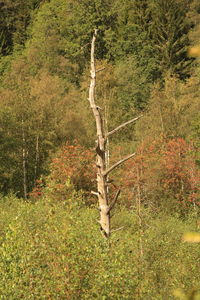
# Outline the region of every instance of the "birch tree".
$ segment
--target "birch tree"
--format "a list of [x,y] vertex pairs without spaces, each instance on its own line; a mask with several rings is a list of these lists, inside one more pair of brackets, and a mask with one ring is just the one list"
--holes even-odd
[[96,125],[96,157],[97,179],[97,191],[92,191],[92,193],[98,197],[98,209],[100,213],[100,219],[99,221],[102,233],[107,239],[111,233],[110,219],[111,220],[110,212],[114,207],[120,194],[120,190],[117,191],[115,197],[111,200],[109,196],[108,187],[107,189],[109,183],[108,176],[110,173],[112,171],[124,162],[129,159],[133,157],[136,153],[133,153],[116,162],[112,166],[108,167],[106,163],[107,143],[109,137],[127,125],[133,123],[141,117],[137,117],[126,122],[120,125],[111,131],[106,133],[101,111],[101,109],[96,103],[95,95],[96,77],[96,73],[102,70],[96,70],[95,65],[95,43],[97,34],[97,30],[96,28],[92,38],[91,49],[91,67],[90,71],[91,77],[89,92],[89,99],[90,107],[93,113]]

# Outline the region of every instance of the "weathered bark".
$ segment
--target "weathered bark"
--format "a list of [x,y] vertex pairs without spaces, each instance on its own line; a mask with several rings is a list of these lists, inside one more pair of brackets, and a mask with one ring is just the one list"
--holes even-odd
[[94,50],[97,31],[96,29],[92,39],[91,52],[91,80],[89,92],[89,98],[90,106],[93,112],[95,118],[97,135],[96,147],[97,157],[96,155],[97,175],[97,183],[98,197],[100,213],[100,221],[101,229],[107,238],[110,234],[110,216],[108,202],[107,188],[106,183],[107,175],[104,174],[106,167],[105,163],[107,158],[105,157],[106,151],[106,141],[104,136],[104,132],[102,119],[99,107],[96,105],[95,100],[96,73],[94,57]]
[[114,199],[109,202],[108,193],[108,174],[117,167],[121,164],[135,155],[134,153],[122,159],[114,164],[110,167],[107,166],[106,161],[106,155],[108,150],[106,146],[109,136],[117,131],[123,127],[137,120],[139,117],[131,120],[119,126],[110,132],[106,134],[105,129],[103,125],[103,120],[101,115],[101,111],[100,107],[96,105],[95,98],[96,74],[95,61],[94,57],[96,34],[97,36],[97,30],[95,30],[92,40],[91,49],[91,68],[90,72],[91,74],[91,79],[89,91],[89,97],[88,99],[95,119],[96,125],[96,132],[97,136],[96,145],[96,155],[97,177],[97,192],[92,191],[92,195],[93,194],[98,197],[99,208],[98,209],[100,212],[100,219],[98,222],[100,223],[101,229],[105,237],[109,237],[111,233],[110,224],[110,212],[114,207],[120,193],[120,190],[118,190]]

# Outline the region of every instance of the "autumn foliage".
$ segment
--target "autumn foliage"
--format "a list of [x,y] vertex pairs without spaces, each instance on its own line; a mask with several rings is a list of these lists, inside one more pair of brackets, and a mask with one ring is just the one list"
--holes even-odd
[[195,157],[194,150],[191,144],[187,143],[184,139],[179,138],[171,140],[166,144],[165,148],[162,153],[163,160],[161,166],[163,169],[163,177],[162,182],[163,188],[169,190],[174,196],[178,201],[182,202],[187,201],[199,204],[199,195],[200,187],[199,185],[200,173],[195,163]]
[[[182,208],[200,205],[200,171],[196,163],[196,155],[195,150],[192,144],[187,142],[182,138],[177,138],[167,139],[162,136],[156,140],[147,139],[141,143],[137,150],[136,156],[127,162],[118,174],[119,179],[116,185],[122,187],[123,193],[122,202],[129,207],[133,205],[136,198],[140,197],[141,203],[151,208],[162,207],[181,206]],[[30,195],[34,197],[39,197],[47,191],[54,195],[54,197],[61,200],[67,198],[72,191],[82,191],[86,196],[89,202],[97,200],[90,193],[95,187],[96,182],[95,179],[95,154],[90,150],[76,143],[72,144],[67,143],[57,152],[50,165],[50,175],[44,180],[38,180],[35,188]],[[117,191],[114,183],[110,188],[111,194]]]
[[80,190],[89,195],[93,185],[95,184],[94,154],[91,150],[87,149],[80,145],[76,143],[76,142],[72,145],[67,142],[57,153],[53,159],[50,165],[50,174],[45,180],[45,185],[41,180],[37,182],[36,186],[32,193],[32,196],[40,196],[43,192],[48,190],[59,198],[60,196],[60,199],[65,198],[69,195],[69,190],[81,191]]
[[95,176],[94,159],[94,153],[90,150],[88,150],[81,146],[77,144],[73,145],[66,143],[66,144],[56,156],[52,161],[50,168],[51,170],[51,174],[50,179],[57,181],[61,188],[63,184],[65,184],[69,179],[76,189],[80,189],[87,190],[91,189],[91,184],[92,178],[93,180]]
[[135,197],[140,197],[142,202],[150,206],[153,205],[162,205],[161,201],[167,201],[172,200],[172,202],[181,204],[185,206],[191,205],[190,203],[199,205],[200,188],[199,184],[200,176],[200,172],[195,163],[195,152],[191,143],[187,143],[183,138],[175,138],[166,140],[162,137],[153,141],[148,140],[142,143],[138,149],[135,159],[127,162],[125,167],[123,176],[125,178],[125,184],[127,188],[129,203],[133,202]]

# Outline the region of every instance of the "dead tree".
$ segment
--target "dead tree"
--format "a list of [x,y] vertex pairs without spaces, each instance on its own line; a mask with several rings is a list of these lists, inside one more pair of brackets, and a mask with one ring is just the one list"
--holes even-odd
[[26,144],[26,140],[24,126],[24,121],[22,118],[22,159],[23,175],[23,189],[24,199],[27,199],[27,157]]
[[105,134],[105,129],[103,125],[102,117],[101,112],[101,108],[96,104],[95,97],[96,73],[100,70],[96,70],[95,65],[95,60],[94,56],[95,48],[95,42],[97,34],[97,30],[95,30],[92,40],[91,47],[91,69],[90,71],[91,75],[91,79],[89,91],[89,97],[88,99],[95,119],[96,125],[96,132],[97,136],[96,143],[96,156],[97,178],[97,192],[92,191],[92,193],[98,197],[98,202],[99,206],[98,209],[100,213],[100,219],[98,222],[100,223],[101,229],[105,237],[109,237],[111,233],[110,224],[110,212],[114,207],[120,193],[120,190],[118,190],[113,200],[109,199],[108,191],[107,187],[108,183],[108,174],[113,170],[124,162],[129,159],[135,155],[135,153],[131,154],[117,162],[107,169],[106,164],[106,144],[109,137],[119,130],[127,125],[133,123],[141,117],[137,117],[124,123],[117,127],[113,130]]

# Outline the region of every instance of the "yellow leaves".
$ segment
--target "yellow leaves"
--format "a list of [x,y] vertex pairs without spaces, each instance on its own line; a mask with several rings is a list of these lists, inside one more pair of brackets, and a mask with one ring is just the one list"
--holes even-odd
[[173,294],[174,294],[175,297],[180,299],[181,300],[187,300],[187,297],[186,296],[181,289],[176,289]]
[[173,293],[176,299],[177,298],[181,300],[198,300],[200,299],[199,296],[200,296],[198,292],[196,291],[198,290],[194,290],[190,291],[190,293],[186,295],[181,289],[176,289]]
[[200,46],[195,46],[191,48],[190,48],[188,52],[189,56],[194,57],[200,57]]
[[183,241],[186,242],[195,243],[199,243],[200,241],[200,233],[192,232],[188,232],[184,234],[183,237]]

